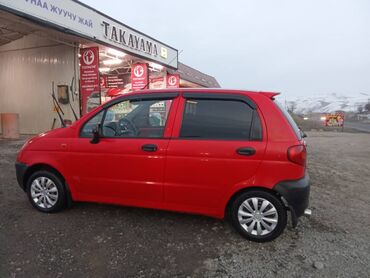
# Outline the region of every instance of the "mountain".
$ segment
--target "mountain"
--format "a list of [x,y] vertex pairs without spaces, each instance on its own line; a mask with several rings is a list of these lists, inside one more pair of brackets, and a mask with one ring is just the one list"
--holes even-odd
[[288,96],[285,100],[281,96],[279,100],[289,108],[294,108],[295,113],[305,114],[313,112],[318,113],[329,113],[337,111],[354,112],[358,111],[358,106],[364,106],[370,99],[370,94],[365,93],[361,93],[348,95],[343,95],[336,93],[331,93],[327,94],[317,95],[299,97],[295,97],[289,98]]

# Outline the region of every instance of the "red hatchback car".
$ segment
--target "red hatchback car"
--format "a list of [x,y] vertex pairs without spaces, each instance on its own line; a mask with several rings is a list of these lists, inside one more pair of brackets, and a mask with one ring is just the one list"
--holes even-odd
[[276,93],[206,89],[177,89],[179,90],[141,91],[124,95],[108,102],[95,109],[67,128],[62,128],[38,135],[25,143],[18,155],[16,165],[17,178],[20,185],[27,193],[30,201],[35,208],[43,212],[56,212],[76,201],[84,201],[153,208],[206,215],[218,218],[229,216],[234,227],[246,238],[256,241],[266,241],[274,239],[282,233],[287,223],[287,210],[291,213],[293,226],[297,226],[297,218],[311,211],[307,210],[309,197],[309,178],[306,172],[306,147],[300,131],[288,113],[273,100]]

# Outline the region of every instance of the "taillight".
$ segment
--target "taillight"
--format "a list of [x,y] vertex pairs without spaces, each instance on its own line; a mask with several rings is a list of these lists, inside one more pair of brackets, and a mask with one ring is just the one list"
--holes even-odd
[[289,147],[288,150],[287,155],[288,153],[288,159],[292,162],[300,165],[305,166],[306,162],[307,155],[306,148],[304,145],[297,145],[295,146]]

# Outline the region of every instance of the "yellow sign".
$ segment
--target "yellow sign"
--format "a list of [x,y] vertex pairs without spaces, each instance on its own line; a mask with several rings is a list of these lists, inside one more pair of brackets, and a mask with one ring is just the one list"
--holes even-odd
[[160,56],[163,58],[167,59],[168,55],[167,48],[161,47],[161,52]]

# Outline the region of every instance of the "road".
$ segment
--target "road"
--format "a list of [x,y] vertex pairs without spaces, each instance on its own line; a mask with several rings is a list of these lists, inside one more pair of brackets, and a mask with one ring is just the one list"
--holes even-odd
[[237,234],[226,221],[221,221],[206,217],[144,209],[84,203],[76,204],[72,208],[56,214],[42,214],[32,208],[25,195],[16,183],[14,164],[16,153],[23,142],[0,140],[0,277],[370,277],[370,135],[358,133],[324,132],[308,132],[309,168],[312,183],[311,198],[312,218],[301,218],[297,229],[288,228],[281,237],[272,242],[263,244],[246,241]]

